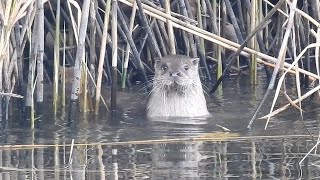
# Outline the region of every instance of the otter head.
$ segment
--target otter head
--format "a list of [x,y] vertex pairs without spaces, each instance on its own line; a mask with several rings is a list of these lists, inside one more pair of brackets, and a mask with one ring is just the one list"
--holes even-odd
[[159,59],[155,59],[155,68],[154,85],[159,86],[165,89],[170,90],[181,91],[196,85],[196,83],[200,82],[198,71],[199,58],[191,58],[186,56],[180,55],[169,55]]

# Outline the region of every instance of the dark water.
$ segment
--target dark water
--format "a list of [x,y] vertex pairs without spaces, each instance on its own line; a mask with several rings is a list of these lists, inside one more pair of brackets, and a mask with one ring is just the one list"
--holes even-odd
[[[251,179],[255,178],[264,179],[316,179],[320,177],[319,157],[314,151],[302,161],[305,156],[316,144],[308,134],[307,130],[317,138],[318,130],[318,110],[308,102],[304,103],[305,110],[304,121],[300,120],[300,113],[292,108],[272,118],[266,130],[264,130],[266,120],[256,120],[250,130],[246,128],[253,114],[265,91],[266,83],[264,79],[260,79],[259,86],[250,86],[246,77],[228,79],[224,84],[223,92],[218,92],[211,97],[207,96],[209,109],[213,117],[201,119],[146,119],[143,112],[146,102],[146,95],[138,91],[121,93],[119,97],[119,105],[121,109],[114,120],[103,109],[98,116],[80,114],[72,125],[67,122],[67,114],[61,110],[55,117],[51,111],[51,103],[45,105],[47,110],[37,129],[31,129],[22,125],[21,121],[14,112],[9,122],[2,123],[1,144],[0,179]],[[263,108],[260,116],[268,114],[272,98],[270,99]],[[287,103],[284,98],[280,98],[277,108]],[[231,132],[224,132],[218,125],[228,128]],[[51,98],[49,92],[47,96],[48,101]]]

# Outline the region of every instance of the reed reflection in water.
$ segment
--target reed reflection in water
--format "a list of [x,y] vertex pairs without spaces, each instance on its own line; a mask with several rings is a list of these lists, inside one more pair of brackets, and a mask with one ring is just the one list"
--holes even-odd
[[186,141],[182,139],[176,139],[170,142],[150,141],[130,142],[99,144],[86,144],[70,146],[71,145],[29,146],[3,146],[1,150],[1,176],[3,180],[16,179],[111,179],[199,179],[228,178],[235,177],[240,179],[261,178],[313,178],[318,177],[319,173],[317,165],[318,157],[311,155],[299,166],[299,162],[314,144],[308,139],[303,137],[287,136],[286,138],[282,137],[272,138],[258,137],[244,138],[236,140],[231,139],[224,141]]

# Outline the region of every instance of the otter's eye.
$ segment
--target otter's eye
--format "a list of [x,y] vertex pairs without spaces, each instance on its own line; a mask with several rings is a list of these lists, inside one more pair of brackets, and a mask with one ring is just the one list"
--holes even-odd
[[161,67],[162,72],[163,71],[166,71],[168,68],[169,67],[165,64],[164,63]]
[[184,70],[188,70],[190,68],[187,66],[188,65],[184,66]]

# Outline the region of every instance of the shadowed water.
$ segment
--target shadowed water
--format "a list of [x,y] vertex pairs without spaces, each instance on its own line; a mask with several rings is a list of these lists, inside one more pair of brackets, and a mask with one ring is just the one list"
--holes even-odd
[[[119,111],[115,117],[111,118],[110,114],[103,110],[96,117],[89,114],[84,115],[80,113],[73,123],[68,123],[66,113],[61,110],[56,116],[51,113],[51,94],[47,94],[46,111],[37,129],[22,126],[21,119],[14,110],[10,121],[2,123],[1,140],[2,146],[0,151],[1,155],[0,178],[5,179],[234,179],[250,179],[254,178],[265,179],[283,178],[296,179],[312,179],[320,176],[318,155],[312,154],[302,161],[301,160],[315,144],[305,129],[316,136],[318,132],[318,110],[307,101],[304,105],[305,109],[304,122],[300,120],[300,112],[291,108],[273,118],[265,131],[265,120],[256,120],[250,130],[246,128],[253,114],[265,91],[266,83],[264,78],[259,79],[259,86],[251,86],[246,77],[229,78],[223,85],[223,92],[218,92],[211,96],[207,96],[208,108],[213,116],[208,118],[194,118],[146,119],[144,113],[147,95],[137,90],[119,93],[118,101]],[[265,115],[269,110],[272,100],[271,96],[259,116]],[[280,107],[288,102],[281,97],[276,107]],[[230,129],[228,133],[218,126]],[[107,93],[103,97],[109,97]]]

